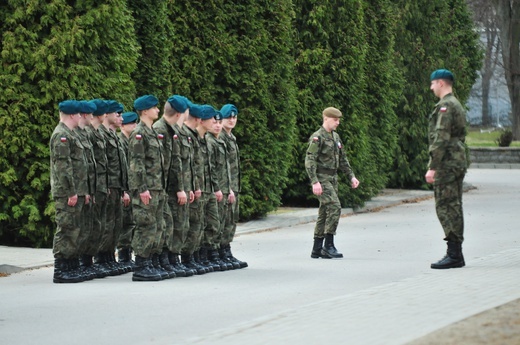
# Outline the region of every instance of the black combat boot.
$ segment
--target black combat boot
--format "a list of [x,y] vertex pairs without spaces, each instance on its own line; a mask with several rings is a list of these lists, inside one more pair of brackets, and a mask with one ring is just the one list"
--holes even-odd
[[458,268],[465,266],[464,256],[463,258],[461,243],[459,242],[447,241],[447,253],[442,259],[435,263],[432,263],[431,266],[432,269],[441,269]]
[[322,248],[323,246],[323,242],[324,238],[319,238],[315,237],[314,240],[314,242],[311,254],[311,258],[319,258],[324,256],[321,253]]
[[204,267],[197,265],[195,261],[194,260],[193,255],[187,254],[181,254],[181,261],[184,266],[194,271],[196,275],[201,275],[206,273],[206,269]]
[[238,264],[240,267],[238,268],[244,268],[248,267],[248,266],[247,262],[243,261],[240,260],[233,256],[232,252],[231,251],[231,245],[229,244],[228,243],[225,247],[226,253],[228,258],[232,261],[238,263]]
[[325,237],[325,242],[323,247],[321,250],[321,254],[323,258],[343,258],[343,254],[338,252],[334,245],[334,235],[330,234],[326,234]]
[[94,260],[95,265],[98,265],[108,273],[108,276],[114,276],[118,275],[118,270],[116,270],[109,264],[108,260],[107,253],[103,252],[100,252],[95,255]]
[[55,258],[54,268],[53,283],[76,283],[84,281],[82,277],[78,274],[70,269],[70,265],[67,259],[61,258]]
[[203,247],[201,247],[198,252],[199,256],[200,263],[210,271],[208,272],[214,272],[215,270],[215,269],[211,263],[209,261],[207,254],[207,248]]
[[229,268],[228,269],[232,270],[241,268],[238,262],[234,261],[229,257],[225,247],[225,245],[221,245],[218,251],[220,259],[224,262],[227,263]]
[[130,249],[128,248],[120,248],[122,249],[118,249],[118,263],[128,272],[132,272],[134,267],[133,262],[132,264]]
[[86,267],[81,265],[80,260],[79,258],[75,257],[76,258],[71,258],[68,260],[70,269],[75,273],[81,276],[85,282],[86,281],[92,280],[97,277],[96,276],[96,275],[93,271]]
[[182,264],[178,254],[170,252],[169,253],[169,259],[170,263],[176,270],[184,272],[184,275],[179,275],[177,276],[189,277],[194,276],[196,272],[193,270],[187,267]]
[[159,254],[152,254],[151,261],[152,259],[152,264],[155,269],[160,275],[162,279],[169,279],[174,277],[175,275],[172,271],[172,276],[161,266],[159,258]]
[[224,262],[220,259],[218,250],[216,249],[208,249],[208,259],[215,269],[216,266],[218,266],[220,271],[225,271],[229,269],[231,267],[226,263]]
[[214,272],[213,267],[205,264],[204,263],[202,259],[200,254],[200,250],[196,250],[193,254],[194,259],[196,263],[205,269],[206,273],[209,273]]
[[162,268],[168,273],[170,278],[174,278],[177,277],[174,267],[170,264],[168,256],[168,252],[167,250],[163,250],[161,254],[159,256],[159,262]]
[[132,277],[132,281],[159,281],[162,279],[160,274],[153,268],[151,260],[147,258],[136,256],[136,266]]
[[107,276],[109,274],[104,270],[100,268],[100,267],[93,264],[92,260],[92,256],[88,255],[81,255],[79,259],[79,263],[80,265],[84,270],[92,272],[94,274],[94,278],[103,278]]

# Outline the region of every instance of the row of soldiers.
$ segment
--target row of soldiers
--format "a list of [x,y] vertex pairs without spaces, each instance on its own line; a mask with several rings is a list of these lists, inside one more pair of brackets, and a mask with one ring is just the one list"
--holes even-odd
[[50,139],[50,155],[51,191],[55,204],[57,229],[54,237],[53,250],[55,261],[53,282],[58,283],[73,283],[133,271],[132,281],[154,281],[247,267],[247,263],[236,259],[231,252],[231,243],[235,234],[239,210],[240,175],[239,152],[235,136],[231,133],[237,122],[238,108],[228,103],[218,110],[209,105],[194,104],[185,97],[178,95],[170,96],[164,105],[163,116],[159,119],[159,100],[154,95],[146,95],[134,100],[135,112],[124,112],[123,105],[114,100],[64,101],[59,104],[60,120]]

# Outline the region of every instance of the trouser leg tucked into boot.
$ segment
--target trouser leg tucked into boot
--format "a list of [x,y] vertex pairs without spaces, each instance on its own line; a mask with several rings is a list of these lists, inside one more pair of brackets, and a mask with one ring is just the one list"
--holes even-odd
[[83,277],[78,274],[71,269],[68,260],[63,258],[55,258],[53,282],[56,283],[76,283],[84,281]]
[[334,235],[330,234],[326,234],[325,237],[325,242],[323,247],[321,250],[321,254],[323,258],[343,258],[343,254],[338,252],[334,245]]
[[447,241],[447,253],[442,259],[435,263],[432,263],[431,266],[432,269],[442,269],[457,268],[464,267],[465,263],[464,258],[462,252],[462,243],[459,242]]
[[244,261],[242,261],[236,258],[232,253],[230,244],[227,244],[225,247],[228,258],[230,258],[231,261],[238,263],[239,267],[240,268],[244,268],[248,267],[248,263]]
[[162,280],[161,275],[153,268],[151,260],[148,258],[136,256],[135,261],[136,266],[133,273],[132,280],[135,281],[158,281]]
[[319,258],[324,256],[321,253],[322,248],[323,246],[323,242],[324,238],[319,238],[315,237],[314,240],[314,242],[311,254],[311,258]]

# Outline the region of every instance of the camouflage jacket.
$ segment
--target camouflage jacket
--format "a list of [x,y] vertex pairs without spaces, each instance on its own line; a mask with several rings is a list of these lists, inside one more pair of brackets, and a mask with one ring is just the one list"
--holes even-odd
[[167,171],[164,164],[163,153],[163,143],[164,135],[158,133],[153,129],[148,127],[141,121],[131,134],[129,138],[129,152],[128,159],[129,165],[128,178],[130,191],[135,191],[141,193],[147,190],[151,191],[164,190],[166,186],[166,177]]
[[193,141],[194,141],[189,130],[188,132],[184,125],[179,128],[179,132],[181,140],[181,156],[183,177],[184,185],[184,189],[186,192],[190,191],[194,191],[194,182],[193,178],[194,174],[193,167]]
[[181,146],[180,139],[179,128],[175,123],[173,126],[167,123],[163,117],[154,123],[153,127],[156,132],[163,135],[163,149],[165,171],[167,171],[166,180],[166,190],[169,196],[176,196],[176,193],[184,190],[184,185],[181,155]]
[[93,144],[94,156],[96,163],[96,192],[106,193],[107,195],[108,191],[107,165],[106,146],[104,136],[96,129],[91,125],[86,127],[86,130],[89,136],[90,142]]
[[98,129],[105,137],[107,161],[108,188],[113,188],[122,189],[126,185],[124,168],[126,164],[123,150],[116,134],[113,130],[107,128],[103,125],[100,125]]
[[204,193],[209,193],[213,192],[212,181],[211,183],[212,178],[210,160],[210,155],[209,150],[208,143],[205,136],[201,138],[199,135],[200,151],[200,156],[202,160],[202,164],[201,170],[203,178],[203,182],[201,185],[201,191]]
[[211,180],[213,191],[222,191],[222,193],[227,194],[230,192],[230,182],[229,165],[227,157],[227,149],[224,141],[220,137],[216,137],[211,133],[206,133],[206,137],[209,154],[209,159]]
[[429,152],[430,160],[428,166],[429,169],[436,170],[436,174],[443,170],[458,170],[465,171],[467,167],[466,149],[465,145],[466,127],[466,117],[465,110],[457,99],[450,93],[443,97],[436,105],[429,118]]
[[201,151],[201,143],[198,131],[184,125],[183,127],[184,131],[190,135],[192,139],[193,155],[192,154],[193,180],[193,186],[194,190],[202,190],[201,186],[204,184],[204,159],[203,155]]
[[89,134],[85,128],[83,129],[78,127],[73,130],[77,135],[78,139],[82,144],[85,150],[85,157],[87,161],[88,169],[88,180],[89,194],[94,195],[96,188],[96,178],[97,180],[96,171],[96,164],[95,160],[93,144],[91,142],[89,138]]
[[129,190],[128,181],[128,167],[129,169],[128,160],[128,143],[129,141],[127,137],[121,132],[119,132],[117,136],[120,144],[120,147],[123,153],[125,165],[123,172],[124,173],[123,180],[124,184],[123,188],[124,192]]
[[49,144],[50,150],[50,172],[51,192],[54,197],[68,197],[76,195],[83,196],[89,194],[88,185],[88,166],[84,148],[76,134],[61,121],[54,130],[51,136]]
[[329,180],[337,175],[337,170],[345,171],[350,181],[354,175],[346,155],[344,146],[339,136],[335,131],[327,132],[322,126],[319,130],[312,134],[309,140],[309,146],[307,150],[305,161],[305,168],[312,184],[322,181]]
[[240,192],[240,182],[241,178],[240,161],[240,157],[238,145],[235,137],[232,133],[228,133],[224,131],[218,136],[225,142],[227,150],[227,156],[229,165],[230,173],[230,186],[234,193]]

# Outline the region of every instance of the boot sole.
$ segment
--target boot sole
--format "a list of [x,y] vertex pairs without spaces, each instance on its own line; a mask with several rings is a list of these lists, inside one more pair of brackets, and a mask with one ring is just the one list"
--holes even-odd
[[153,277],[149,278],[145,277],[137,277],[133,276],[132,279],[132,281],[160,281],[162,280],[160,276],[158,277]]
[[431,265],[431,269],[446,269],[457,268],[461,268],[465,266],[465,263],[459,263],[457,264],[445,266],[443,266],[432,264]]

